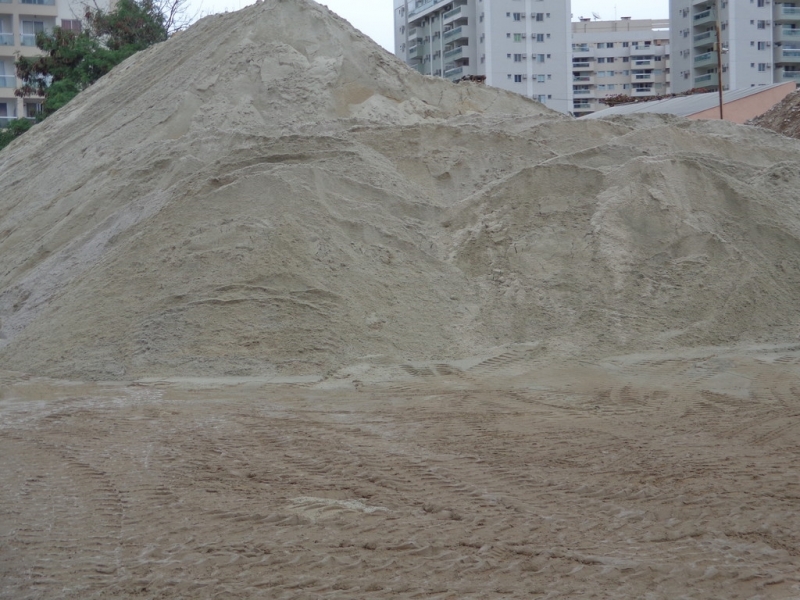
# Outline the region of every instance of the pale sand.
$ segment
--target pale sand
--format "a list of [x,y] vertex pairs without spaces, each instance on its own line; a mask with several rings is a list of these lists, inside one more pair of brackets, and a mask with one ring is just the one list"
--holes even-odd
[[800,562],[800,368],[800,142],[752,127],[651,116],[580,123],[508,92],[420,77],[329,12],[306,0],[269,0],[236,13],[214,17],[133,58],[0,154],[0,369],[0,442],[0,598],[474,598],[799,599]]

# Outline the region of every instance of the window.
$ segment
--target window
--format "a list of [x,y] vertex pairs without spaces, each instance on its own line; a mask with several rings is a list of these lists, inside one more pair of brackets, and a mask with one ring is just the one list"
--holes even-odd
[[536,57],[537,62],[540,63],[544,63],[545,61],[545,55],[543,54],[537,54]]
[[518,83],[522,82],[522,77],[524,77],[520,74],[516,74],[518,75],[514,75],[514,82]]
[[514,62],[522,62],[523,58],[524,60],[524,55],[522,54],[514,54]]
[[764,20],[758,20],[757,23],[757,29],[766,29],[766,21]]
[[544,20],[544,14],[542,13],[535,13],[535,20],[540,22]]
[[536,42],[544,42],[544,34],[535,34],[536,36]]
[[758,42],[758,50],[765,50],[767,46],[766,43],[767,42]]
[[521,21],[522,17],[522,14],[518,12],[514,12],[516,13],[513,13],[513,20],[516,21]]
[[515,33],[514,35],[513,33],[513,38],[514,42],[522,42],[524,38],[524,34],[519,33]]
[[608,57],[607,60],[608,63],[613,63],[615,61],[614,57]]
[[629,42],[622,42],[622,47],[625,48],[629,47]]
[[614,48],[614,44],[613,42],[610,42],[606,43],[606,48]]
[[540,83],[544,83],[545,81],[545,76],[544,74],[540,74],[536,76],[537,78],[537,82]]
[[598,91],[605,91],[607,86],[604,84],[599,84],[597,87]]
[[604,57],[599,57],[597,60],[598,63],[604,63],[606,62],[606,58]]
[[767,64],[765,63],[758,63],[758,71],[761,72],[765,72],[767,69]]
[[23,20],[22,24],[21,45],[26,46],[35,46],[36,33],[44,32],[44,22],[40,21],[29,21]]

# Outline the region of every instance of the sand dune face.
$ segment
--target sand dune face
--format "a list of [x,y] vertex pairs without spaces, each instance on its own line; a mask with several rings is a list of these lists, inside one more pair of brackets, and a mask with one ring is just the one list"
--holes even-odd
[[324,374],[369,355],[386,362],[461,358],[512,343],[546,344],[548,351],[591,354],[741,342],[784,342],[796,338],[798,283],[797,142],[749,128],[652,117],[580,124],[517,96],[482,86],[453,84],[416,75],[335,16],[313,3],[272,1],[236,13],[205,19],[192,29],[126,62],[74,103],[3,153],[0,180],[0,345],[0,357],[7,368],[58,376],[101,379],[153,375]]

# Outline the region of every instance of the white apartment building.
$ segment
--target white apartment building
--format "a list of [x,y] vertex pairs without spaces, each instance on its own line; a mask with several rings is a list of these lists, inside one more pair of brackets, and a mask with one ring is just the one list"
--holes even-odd
[[539,101],[551,108],[566,113],[572,111],[570,0],[394,0],[395,40],[395,54],[423,74],[456,80],[467,75],[486,76],[486,84],[522,94]]
[[594,21],[582,18],[580,22],[572,23],[572,53],[571,76],[573,88],[572,114],[583,116],[608,107],[599,101],[606,96],[625,95],[636,97],[653,97],[670,93],[670,71],[669,20],[634,20],[625,17],[615,21]]
[[[42,53],[35,45],[36,32],[51,30],[57,25],[67,29],[81,30],[81,3],[76,0],[73,4],[68,0],[0,0],[0,127],[4,126],[11,120],[24,117],[33,117],[40,108],[40,100],[35,98],[16,98],[13,93],[20,84],[15,75],[15,63],[17,56],[34,56]],[[103,2],[101,6],[109,3]]]
[[717,57],[714,47],[716,40],[715,25],[719,16],[724,53],[722,57],[722,89],[735,89],[791,81],[800,82],[800,2],[777,0],[670,0],[672,67],[672,84],[674,92],[679,93],[694,88],[718,88],[720,80]]

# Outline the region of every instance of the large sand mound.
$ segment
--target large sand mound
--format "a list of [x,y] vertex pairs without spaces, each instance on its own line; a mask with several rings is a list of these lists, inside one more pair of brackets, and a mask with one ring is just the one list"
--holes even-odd
[[357,361],[389,363],[465,357],[519,342],[558,353],[591,354],[703,345],[797,340],[800,288],[799,143],[754,128],[654,117],[586,122],[572,121],[522,97],[477,85],[458,85],[417,75],[330,12],[310,1],[270,0],[237,13],[207,18],[186,32],[127,61],[73,103],[0,154],[0,362],[7,368],[68,377],[105,378],[157,375],[321,374]]

